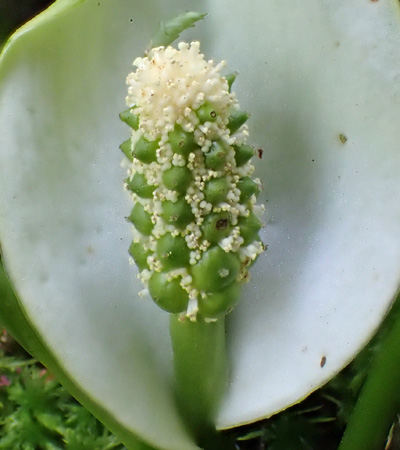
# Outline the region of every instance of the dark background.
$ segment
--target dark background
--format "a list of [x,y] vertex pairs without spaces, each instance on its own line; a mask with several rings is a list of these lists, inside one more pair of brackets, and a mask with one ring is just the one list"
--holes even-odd
[[0,0],[0,43],[2,43],[15,29],[44,9],[54,1],[52,0]]

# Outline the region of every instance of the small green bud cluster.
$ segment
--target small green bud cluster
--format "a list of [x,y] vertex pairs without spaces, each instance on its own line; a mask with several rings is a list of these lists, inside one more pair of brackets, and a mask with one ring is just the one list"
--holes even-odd
[[145,288],[142,294],[148,291],[155,302],[164,310],[195,320],[198,313],[207,320],[214,320],[230,311],[238,299],[242,283],[249,280],[248,269],[264,249],[258,233],[261,227],[262,205],[256,205],[256,197],[261,189],[260,180],[250,178],[255,168],[250,162],[255,150],[246,143],[248,114],[240,110],[235,94],[230,91],[234,76],[224,77],[219,74],[224,62],[214,66],[213,61],[206,61],[199,50],[199,42],[190,44],[180,43],[177,49],[160,47],[152,49],[147,57],[135,59],[136,71],[127,77],[129,110],[121,113],[121,119],[132,128],[132,137],[120,146],[127,158],[124,163],[128,172],[126,187],[131,193],[134,206],[128,219],[133,225],[133,240],[129,252],[139,269],[139,276]]

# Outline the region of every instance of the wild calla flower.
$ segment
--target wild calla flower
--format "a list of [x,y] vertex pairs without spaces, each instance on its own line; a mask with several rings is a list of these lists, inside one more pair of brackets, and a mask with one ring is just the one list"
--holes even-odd
[[129,94],[127,98],[129,108],[119,116],[132,128],[132,136],[120,146],[127,158],[123,161],[128,173],[125,185],[131,194],[134,205],[128,220],[133,223],[133,241],[130,247],[130,253],[140,272],[139,276],[153,299],[162,309],[179,315],[179,320],[196,321],[198,315],[208,321],[216,321],[232,309],[240,294],[240,285],[249,280],[249,267],[264,250],[258,233],[262,225],[260,216],[264,210],[263,205],[256,205],[256,196],[261,192],[260,180],[251,178],[255,168],[251,160],[256,151],[246,143],[248,129],[245,123],[250,115],[240,110],[237,98],[230,88],[235,76],[224,77],[219,73],[225,63],[215,65],[201,54],[199,41],[189,44],[181,42],[176,49],[170,46],[162,46],[151,49],[149,55],[135,60],[136,71],[128,76]]
[[[259,234],[268,248],[251,271],[252,281],[243,290],[241,301],[226,321],[231,382],[216,416],[216,426],[223,430],[268,416],[298,401],[333,376],[366,343],[386,313],[397,290],[400,278],[400,178],[400,130],[395,119],[400,106],[398,87],[400,53],[397,2],[375,2],[311,0],[297,5],[285,1],[249,2],[230,1],[228,11],[224,1],[210,2],[196,2],[196,9],[209,12],[209,19],[184,35],[186,41],[199,41],[207,58],[228,61],[228,69],[240,71],[235,85],[242,107],[252,114],[248,123],[252,142],[260,147],[255,173],[264,187],[258,199],[267,206],[267,225]],[[133,59],[142,53],[156,22],[193,5],[180,1],[145,3],[133,0],[103,1],[60,0],[17,32],[4,49],[0,67],[0,230],[3,258],[20,300],[2,305],[12,331],[28,349],[50,367],[73,392],[132,448],[147,448],[189,450],[198,448],[175,405],[173,390],[172,350],[168,329],[168,316],[150,301],[137,296],[141,287],[126,259],[132,235],[124,217],[129,215],[132,203],[121,187],[125,172],[119,167],[121,156],[118,147],[127,133],[117,114],[124,109],[125,79]]]

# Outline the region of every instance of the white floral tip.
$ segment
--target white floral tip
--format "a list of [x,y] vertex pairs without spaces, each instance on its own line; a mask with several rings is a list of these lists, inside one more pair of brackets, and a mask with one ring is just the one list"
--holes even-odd
[[[199,120],[194,111],[198,110],[206,101],[212,102],[213,107],[222,113],[217,119],[217,124],[211,125],[213,129],[221,128],[222,124],[227,124],[229,110],[237,104],[235,96],[229,93],[226,79],[221,76],[219,72],[225,63],[214,66],[212,61],[206,61],[199,51],[200,43],[196,42],[189,44],[182,42],[178,45],[179,50],[169,47],[160,47],[152,49],[148,57],[138,58],[133,62],[137,68],[136,72],[130,74],[127,79],[128,89],[127,105],[136,108],[134,113],[140,117],[140,128],[147,139],[159,139],[163,142],[168,142],[168,132],[172,131],[176,123],[180,124],[185,131],[192,132],[199,126]],[[208,125],[202,125],[204,130]]]
[[251,160],[255,150],[246,143],[248,114],[240,110],[236,95],[230,91],[231,83],[220,72],[225,64],[206,60],[200,52],[200,42],[188,43],[180,42],[177,49],[170,47],[159,47],[151,49],[148,56],[135,59],[136,70],[127,77],[128,91],[127,102],[129,109],[120,116],[132,129],[132,137],[121,146],[128,159],[126,187],[131,193],[134,206],[129,219],[133,225],[133,241],[129,251],[141,271],[139,277],[153,299],[162,309],[195,320],[198,314],[207,319],[215,320],[230,311],[240,295],[240,285],[249,279],[248,268],[263,250],[258,233],[262,225],[259,216],[264,207],[256,204],[256,197],[261,189],[260,181],[251,179],[254,169]]

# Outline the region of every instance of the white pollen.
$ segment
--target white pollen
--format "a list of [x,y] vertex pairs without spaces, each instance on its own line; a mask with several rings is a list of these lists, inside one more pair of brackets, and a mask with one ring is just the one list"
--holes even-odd
[[127,77],[128,91],[127,102],[129,106],[136,105],[141,118],[141,128],[146,136],[153,139],[161,135],[165,126],[169,124],[173,126],[178,121],[187,118],[206,101],[211,100],[216,109],[227,115],[221,118],[226,121],[230,110],[237,104],[237,99],[228,92],[226,80],[219,73],[223,65],[214,66],[212,61],[206,61],[200,51],[199,42],[195,42],[190,45],[184,43],[180,43],[177,50],[171,47],[160,47],[152,49],[148,57],[134,59],[134,64],[138,69]]
[[225,278],[229,275],[230,271],[228,269],[224,268],[218,271],[218,273],[221,278]]

